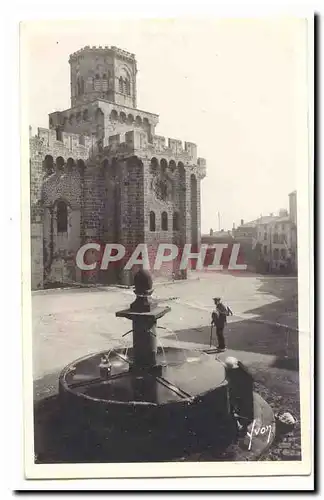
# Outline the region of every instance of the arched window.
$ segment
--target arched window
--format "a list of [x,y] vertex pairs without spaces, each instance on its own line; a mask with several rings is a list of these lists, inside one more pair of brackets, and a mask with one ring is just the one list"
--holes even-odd
[[169,165],[171,171],[174,172],[175,172],[176,168],[176,162],[174,160],[170,160]]
[[45,174],[47,175],[51,175],[54,171],[54,161],[52,156],[50,155],[46,155],[45,157],[44,164]]
[[154,231],[156,230],[155,213],[152,211],[151,210],[149,217],[149,221],[150,231]]
[[74,162],[73,158],[68,158],[66,165],[67,169],[67,171],[72,171],[75,166],[75,160]]
[[79,159],[77,162],[77,168],[78,168],[80,172],[84,172],[85,168],[85,164],[83,160]]
[[167,163],[166,159],[162,158],[160,162],[161,169],[163,173],[166,173],[168,166],[168,161]]
[[63,157],[60,156],[56,158],[56,167],[58,171],[62,172],[64,169],[64,162],[65,164]]
[[162,212],[161,217],[161,228],[163,231],[167,231],[168,229],[168,216],[167,212]]
[[151,171],[152,173],[156,173],[158,170],[159,164],[157,158],[153,157],[151,160],[151,164],[150,165]]
[[67,208],[67,204],[63,201],[59,201],[57,205],[57,232],[67,232],[68,214]]
[[123,79],[121,76],[119,79],[119,92],[122,93],[123,93]]
[[111,120],[113,121],[117,121],[118,119],[118,114],[116,110],[112,110],[111,114],[110,115]]
[[173,229],[174,231],[178,231],[179,229],[179,214],[178,212],[174,212],[173,217]]
[[130,80],[126,78],[124,82],[125,89],[125,93],[128,95],[130,95]]

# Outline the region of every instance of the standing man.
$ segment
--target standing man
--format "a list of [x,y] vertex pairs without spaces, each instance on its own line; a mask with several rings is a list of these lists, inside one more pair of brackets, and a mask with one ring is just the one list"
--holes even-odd
[[212,316],[211,327],[216,326],[216,334],[218,342],[218,352],[224,352],[226,349],[224,335],[224,331],[225,325],[227,321],[227,316],[234,315],[229,307],[224,305],[221,301],[221,298],[218,297],[213,299],[216,307],[215,311],[212,312]]

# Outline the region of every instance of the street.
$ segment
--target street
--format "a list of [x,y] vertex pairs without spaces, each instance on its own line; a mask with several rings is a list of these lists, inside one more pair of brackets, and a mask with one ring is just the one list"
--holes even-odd
[[[198,273],[193,273],[187,281],[156,284],[153,296],[171,307],[171,311],[158,322],[159,341],[162,346],[175,345],[191,348],[205,349],[209,347],[210,333],[210,315],[213,308],[213,297],[220,297],[232,308],[233,316],[229,318],[225,333],[227,351],[218,356],[223,360],[228,356],[235,356],[248,366],[253,374],[257,390],[272,407],[275,412],[281,410],[290,411],[299,419],[298,341],[297,320],[297,278],[221,273]],[[135,298],[132,289],[112,287],[96,287],[75,289],[38,291],[32,294],[33,316],[33,368],[35,399],[43,398],[56,392],[59,371],[73,360],[89,353],[115,347],[127,346],[131,341],[131,335],[121,336],[132,328],[128,320],[115,318],[115,312],[127,307]],[[298,459],[300,455],[300,445],[299,426],[287,442],[280,443],[278,451],[270,452],[270,459]],[[213,345],[217,344],[214,336]]]

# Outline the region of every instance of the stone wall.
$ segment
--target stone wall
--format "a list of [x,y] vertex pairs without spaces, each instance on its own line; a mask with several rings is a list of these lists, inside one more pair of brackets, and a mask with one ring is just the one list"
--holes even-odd
[[[135,268],[128,270],[123,268],[138,244],[147,244],[151,269],[155,278],[183,278],[187,273],[178,271],[183,247],[187,243],[193,243],[198,249],[200,242],[200,181],[205,175],[205,164],[203,159],[197,159],[197,147],[193,144],[149,135],[143,128],[127,130],[124,134],[109,135],[106,147],[99,143],[93,144],[91,137],[63,132],[58,141],[56,129],[39,129],[37,137],[31,138],[31,197],[33,230],[32,257],[36,286],[42,286],[39,276],[43,275],[44,284],[81,281],[87,283],[117,283],[132,284]],[[75,259],[78,249],[87,242],[99,242],[103,250],[105,243],[118,243],[125,246],[126,254],[123,260],[105,270],[100,270],[101,252],[89,252],[86,257],[100,262],[93,271],[81,271],[76,268]],[[164,263],[159,270],[153,269],[158,248],[161,243],[178,245],[179,251],[179,260]],[[62,204],[66,207],[67,229],[59,229],[59,208]],[[150,213],[155,215],[155,228],[150,227]],[[60,119],[57,113],[53,118],[53,124]],[[105,116],[100,111],[100,120]]]
[[[31,251],[32,289],[41,288],[49,282],[75,281],[76,277],[74,261],[75,255],[80,243],[80,209],[81,201],[80,178],[80,160],[83,165],[89,156],[89,137],[84,140],[85,145],[80,144],[80,138],[74,134],[62,134],[62,140],[57,140],[56,130],[38,129],[37,135],[30,138],[30,177],[31,229]],[[57,234],[56,208],[58,200],[64,200],[69,207],[68,220],[68,226],[65,237]]]
[[[135,55],[117,48],[118,47],[93,47],[87,46],[70,55],[69,61],[71,68],[71,105],[73,106],[87,102],[102,98],[131,107],[136,107],[136,75],[137,71]],[[120,77],[127,78],[130,88],[121,90],[119,82]]]

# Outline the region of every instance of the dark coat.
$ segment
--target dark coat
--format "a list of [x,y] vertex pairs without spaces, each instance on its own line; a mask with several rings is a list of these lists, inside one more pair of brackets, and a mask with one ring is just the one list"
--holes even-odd
[[216,310],[212,312],[212,324],[213,324],[218,328],[223,328],[225,325],[227,320],[227,316],[231,313],[230,312],[229,308],[225,306],[222,302],[219,302],[216,306]]
[[232,408],[247,422],[251,422],[254,417],[253,385],[254,385],[253,377],[246,367],[240,362],[238,362],[238,368],[234,369],[226,369],[226,376],[229,386],[229,395]]

